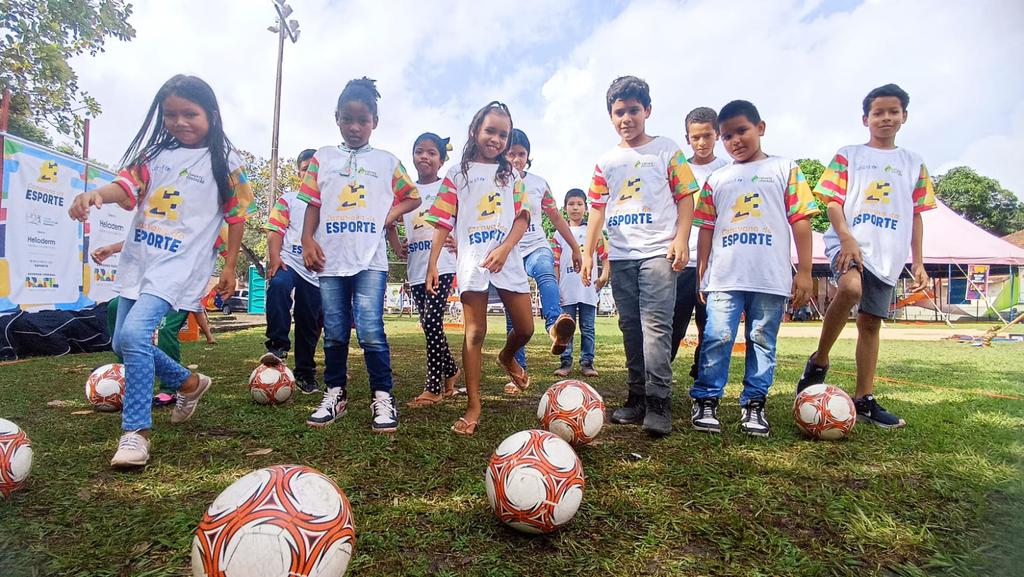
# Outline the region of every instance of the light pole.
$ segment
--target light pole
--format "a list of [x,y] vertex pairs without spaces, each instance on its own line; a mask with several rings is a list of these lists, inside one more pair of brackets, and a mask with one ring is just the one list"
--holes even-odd
[[278,15],[276,24],[267,28],[269,31],[277,34],[279,39],[277,61],[274,108],[272,134],[271,157],[270,196],[270,206],[273,207],[277,199],[277,181],[279,146],[279,127],[282,73],[284,41],[286,35],[294,43],[298,40],[300,33],[298,20],[286,20],[293,10],[284,0],[273,0],[273,4]]

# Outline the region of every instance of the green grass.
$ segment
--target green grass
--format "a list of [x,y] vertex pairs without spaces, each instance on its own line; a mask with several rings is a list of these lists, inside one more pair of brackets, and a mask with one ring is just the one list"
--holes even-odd
[[[538,337],[529,350],[536,384],[524,398],[507,398],[492,360],[501,343],[494,317],[487,345],[484,413],[479,435],[469,439],[453,436],[447,429],[461,413],[461,402],[403,413],[400,433],[392,439],[369,432],[366,379],[359,353],[353,355],[350,415],[327,429],[314,432],[303,423],[316,397],[302,396],[282,407],[258,407],[249,401],[244,382],[262,350],[260,329],[222,335],[216,346],[185,345],[183,357],[214,377],[216,386],[189,424],[170,427],[167,410],[156,413],[152,464],[142,472],[118,473],[107,466],[119,433],[119,415],[70,413],[85,408],[81,386],[92,367],[111,360],[109,353],[39,359],[0,368],[0,414],[20,424],[32,438],[36,459],[28,486],[0,505],[0,575],[151,576],[189,575],[189,552],[193,531],[206,506],[231,482],[256,467],[292,462],[314,466],[336,480],[352,501],[357,529],[357,552],[349,569],[352,575],[746,575],[1009,575],[1024,563],[1024,376],[1021,345],[999,344],[983,350],[950,342],[884,342],[879,375],[900,381],[878,387],[885,404],[911,424],[899,432],[858,425],[850,439],[833,444],[800,438],[789,414],[793,384],[814,341],[788,338],[779,343],[779,366],[768,409],[774,436],[766,440],[746,438],[737,431],[739,385],[730,384],[722,412],[725,432],[716,438],[689,430],[685,358],[677,361],[676,432],[664,440],[650,440],[635,427],[606,426],[596,444],[581,450],[587,481],[584,503],[575,520],[555,535],[529,538],[502,527],[489,512],[482,473],[492,450],[509,433],[536,426],[535,405],[554,365]],[[398,397],[403,403],[419,392],[424,363],[422,338],[413,322],[388,320]],[[613,408],[622,401],[625,375],[621,338],[610,319],[599,320],[599,378],[591,381]],[[833,383],[852,388],[853,341],[840,341],[833,356]],[[732,383],[740,382],[742,362],[733,362]],[[259,448],[273,448],[270,455],[246,456]],[[73,401],[73,406],[49,407],[47,401]]]

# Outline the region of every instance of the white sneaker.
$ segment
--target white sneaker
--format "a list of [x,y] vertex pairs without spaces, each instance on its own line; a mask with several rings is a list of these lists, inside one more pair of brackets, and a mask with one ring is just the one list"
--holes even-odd
[[389,393],[382,391],[376,391],[371,406],[372,420],[371,427],[374,432],[381,433],[391,433],[397,431],[398,425],[398,419],[396,402],[393,396]]
[[118,444],[118,448],[110,463],[113,468],[126,468],[143,466],[147,464],[149,457],[149,449],[150,443],[148,439],[141,435],[136,431],[128,431],[123,434],[120,439]]
[[186,421],[190,419],[194,413],[200,399],[205,394],[212,384],[212,380],[207,376],[196,372],[199,382],[197,387],[193,392],[186,394],[178,392],[176,395],[176,402],[170,420],[171,424],[178,424]]
[[322,401],[318,408],[308,417],[306,422],[308,426],[315,428],[322,428],[332,423],[339,418],[343,417],[347,412],[347,396],[344,389],[340,387],[334,387],[326,390]]

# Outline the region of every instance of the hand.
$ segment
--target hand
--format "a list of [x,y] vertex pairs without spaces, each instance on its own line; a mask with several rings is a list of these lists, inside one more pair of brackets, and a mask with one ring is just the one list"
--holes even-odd
[[701,291],[698,289],[697,293],[697,297],[700,303],[706,306],[707,304],[707,297],[706,293]]
[[836,259],[836,267],[839,277],[852,268],[856,268],[863,273],[863,261],[860,248],[856,240],[851,235],[841,239],[840,251]]
[[493,273],[499,273],[503,268],[505,262],[512,247],[506,243],[502,243],[490,252],[480,265],[482,267]]
[[574,246],[572,252],[571,259],[575,270],[581,270],[582,264],[582,255],[578,246]]
[[607,279],[603,278],[604,277],[599,277],[595,283],[595,286],[596,292],[600,292],[602,289],[607,283]]
[[443,246],[449,250],[453,255],[457,255],[457,243],[453,234],[449,234],[445,239]]
[[911,269],[913,280],[909,288],[910,292],[917,292],[926,288],[930,282],[930,279],[922,263],[914,263]]
[[795,310],[802,307],[807,303],[811,296],[813,285],[810,272],[796,274],[793,281],[792,306]]
[[107,245],[98,248],[92,251],[90,255],[94,262],[101,264],[115,252],[112,248],[115,245]]
[[677,237],[670,244],[666,258],[672,262],[672,269],[677,272],[683,270],[688,262],[689,258],[688,250],[688,246],[682,242],[681,238]]
[[306,268],[314,272],[322,272],[326,261],[325,256],[319,243],[312,238],[302,238],[303,254],[303,261]]
[[235,268],[225,267],[222,271],[218,282],[214,289],[222,298],[226,300],[234,294],[237,282]]
[[89,209],[92,207],[101,208],[103,204],[103,199],[97,190],[87,192],[77,195],[72,202],[71,206],[68,210],[69,215],[72,219],[84,222],[88,217]]
[[591,276],[593,265],[593,257],[588,253],[582,254],[582,261],[580,269],[580,274],[582,282],[584,286],[591,286]]
[[288,270],[286,265],[283,262],[279,255],[271,255],[269,261],[267,272],[267,281],[273,278],[278,270],[281,269]]
[[397,257],[401,260],[407,260],[408,256],[408,240],[402,240],[397,246],[393,247],[395,251]]
[[436,295],[439,282],[439,275],[435,266],[428,266],[428,268],[425,279],[425,291],[431,295]]

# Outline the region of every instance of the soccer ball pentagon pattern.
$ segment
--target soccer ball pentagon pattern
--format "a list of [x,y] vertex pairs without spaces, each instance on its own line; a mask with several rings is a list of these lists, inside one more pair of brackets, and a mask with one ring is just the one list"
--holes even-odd
[[793,412],[796,423],[803,432],[814,438],[828,440],[838,440],[848,435],[856,422],[856,410],[852,399],[842,390],[831,385],[820,384],[807,387],[796,397]]
[[575,447],[581,446],[592,442],[603,426],[605,409],[601,395],[586,383],[575,380],[563,380],[552,385],[541,397],[537,411],[541,428],[554,433]]
[[87,401],[98,411],[109,412],[114,412],[122,410],[125,391],[125,378],[124,365],[120,363],[111,363],[95,369],[88,378],[85,385],[85,393]]
[[0,497],[8,497],[15,491],[22,487],[31,470],[33,455],[30,440],[16,424],[8,420],[0,418]]
[[259,404],[280,404],[286,402],[292,395],[295,384],[294,376],[291,370],[282,364],[271,366],[260,364],[252,372],[250,378],[250,393],[254,401]]
[[344,492],[330,479],[312,468],[294,465],[277,465],[250,472],[225,489],[208,508],[196,531],[192,547],[192,568],[194,577],[342,577],[346,571],[355,548],[355,531],[350,504]]
[[581,461],[569,444],[551,432],[539,430],[525,430],[507,437],[493,453],[485,475],[486,492],[493,511],[502,522],[519,531],[536,534],[552,532],[569,522],[575,515],[582,501],[585,482]]

